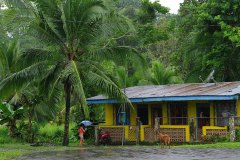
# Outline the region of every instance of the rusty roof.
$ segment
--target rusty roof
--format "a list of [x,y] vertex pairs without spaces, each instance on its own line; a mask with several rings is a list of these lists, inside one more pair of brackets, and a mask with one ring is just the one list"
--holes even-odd
[[[207,96],[230,96],[239,95],[240,93],[240,81],[235,81],[237,82],[229,82],[207,83],[199,83],[181,84],[159,85],[141,86],[137,86],[126,88],[126,94],[129,99],[144,98],[149,98],[170,97],[187,97],[192,96],[190,97]],[[103,96],[96,96],[94,97],[88,98],[88,101],[100,100],[109,99]]]

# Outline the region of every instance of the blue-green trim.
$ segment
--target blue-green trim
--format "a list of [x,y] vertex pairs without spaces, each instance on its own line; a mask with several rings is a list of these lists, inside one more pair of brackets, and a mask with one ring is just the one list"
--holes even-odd
[[[158,97],[134,98],[130,98],[129,100],[133,103],[149,102],[153,102],[170,101],[185,101],[202,100],[237,100],[238,98],[238,96],[236,95],[226,96],[222,95],[224,96],[180,96],[162,97]],[[88,104],[112,104],[117,103],[119,102],[115,99],[97,99],[95,100],[87,100]]]

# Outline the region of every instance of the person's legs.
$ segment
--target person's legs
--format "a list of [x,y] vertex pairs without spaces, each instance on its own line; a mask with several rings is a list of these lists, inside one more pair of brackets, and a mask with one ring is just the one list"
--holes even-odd
[[83,143],[83,135],[80,135],[80,145],[84,144]]

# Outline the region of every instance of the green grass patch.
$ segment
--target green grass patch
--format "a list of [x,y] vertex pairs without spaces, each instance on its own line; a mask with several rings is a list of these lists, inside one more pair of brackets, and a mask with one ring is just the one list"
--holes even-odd
[[17,139],[11,138],[8,134],[8,128],[5,126],[0,126],[0,144],[11,143],[16,143],[19,141]]
[[73,150],[78,150],[79,148],[79,146],[74,144],[72,144],[68,147],[62,146],[41,146],[35,147],[31,146],[28,144],[21,144],[15,143],[17,144],[0,144],[0,160],[8,160],[10,159],[19,157],[24,155],[29,154],[40,152],[49,151],[56,151]]
[[[44,142],[59,144],[62,142],[63,135],[64,133],[64,125],[59,126],[55,123],[49,123],[45,125],[40,127],[39,132],[37,136],[37,141]],[[74,139],[73,141],[72,138],[76,133],[72,133],[74,132],[70,129],[74,128],[74,124],[72,124],[70,123],[69,129],[70,128],[69,132],[70,142],[75,142],[76,140]]]
[[21,155],[28,153],[26,152],[21,151],[13,150],[15,151],[9,150],[11,151],[0,151],[0,160],[6,160],[18,157],[23,156]]
[[238,148],[239,150],[240,146],[240,142],[222,142],[224,143],[220,143],[206,144],[190,144],[184,145],[174,146],[174,148],[228,148],[232,149],[236,148],[236,149]]

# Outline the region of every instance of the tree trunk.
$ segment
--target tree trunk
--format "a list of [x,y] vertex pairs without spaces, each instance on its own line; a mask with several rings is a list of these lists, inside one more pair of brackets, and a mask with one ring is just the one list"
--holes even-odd
[[28,141],[29,143],[33,143],[32,134],[32,124],[33,110],[33,105],[31,108],[29,105],[28,117],[29,115],[28,129]]
[[9,127],[9,133],[10,137],[14,137],[12,138],[16,137],[17,130],[16,123],[16,119],[12,118],[14,119],[10,119],[8,123]]
[[65,120],[64,124],[65,122],[64,130],[63,145],[63,146],[67,146],[69,143],[69,122],[70,108],[71,92],[71,85],[69,81],[70,80],[67,80],[64,85],[65,97],[66,104],[65,108],[66,106],[65,111]]
[[[16,119],[14,116],[11,120],[10,118],[8,125],[9,125],[9,135],[12,137],[16,137],[17,133]],[[13,105],[13,109],[15,112],[18,108],[18,106],[17,105]]]

